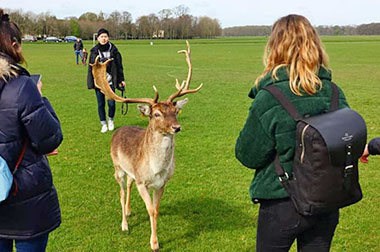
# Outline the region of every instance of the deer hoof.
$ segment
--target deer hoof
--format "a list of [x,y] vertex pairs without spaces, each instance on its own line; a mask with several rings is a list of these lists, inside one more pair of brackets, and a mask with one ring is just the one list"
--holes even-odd
[[130,231],[128,230],[128,226],[127,222],[122,222],[121,227],[123,232],[124,231]]
[[151,250],[154,252],[159,252],[159,249],[154,249],[156,250]]

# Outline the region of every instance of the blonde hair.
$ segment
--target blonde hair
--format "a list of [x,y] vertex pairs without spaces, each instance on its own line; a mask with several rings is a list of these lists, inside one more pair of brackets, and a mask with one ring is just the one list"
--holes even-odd
[[271,77],[277,79],[277,71],[282,67],[286,66],[289,76],[289,85],[291,90],[294,94],[302,96],[301,87],[307,94],[312,95],[316,93],[318,88],[322,88],[322,83],[318,76],[318,71],[321,66],[327,68],[328,62],[328,56],[323,48],[322,43],[317,33],[310,23],[305,17],[298,15],[289,15],[279,19],[274,23],[270,37],[264,52],[264,63],[265,67],[263,72],[255,81],[256,86],[265,75],[272,71]]

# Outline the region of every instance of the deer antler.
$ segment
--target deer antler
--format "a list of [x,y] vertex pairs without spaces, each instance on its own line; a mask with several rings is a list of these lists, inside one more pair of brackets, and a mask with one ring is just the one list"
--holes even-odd
[[186,61],[189,69],[188,71],[188,75],[186,81],[182,81],[182,85],[179,85],[178,79],[176,79],[176,83],[175,85],[178,91],[170,96],[168,99],[169,102],[172,102],[175,98],[180,97],[184,95],[189,93],[193,93],[197,92],[202,88],[203,84],[202,82],[198,88],[189,90],[189,87],[192,75],[192,73],[191,52],[189,43],[186,39],[187,49],[188,50],[181,50],[177,52],[180,53],[184,53],[186,56]]
[[103,94],[105,95],[107,100],[113,100],[118,102],[127,103],[147,103],[151,105],[153,105],[157,102],[159,97],[158,92],[155,86],[153,86],[153,88],[155,92],[155,97],[154,99],[148,98],[123,98],[115,94],[111,88],[109,83],[106,77],[106,73],[107,65],[113,60],[112,58],[107,60],[106,62],[102,63],[99,60],[99,56],[97,56],[94,63],[89,65],[92,67],[92,73],[94,77],[94,83],[96,87],[96,88],[100,89]]

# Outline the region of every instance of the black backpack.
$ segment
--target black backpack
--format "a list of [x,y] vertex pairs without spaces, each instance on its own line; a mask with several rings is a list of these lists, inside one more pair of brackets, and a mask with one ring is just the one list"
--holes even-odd
[[274,163],[279,179],[291,198],[298,212],[303,215],[317,215],[327,213],[355,203],[362,199],[362,192],[359,184],[358,171],[358,160],[363,153],[366,142],[367,132],[364,120],[358,113],[348,108],[339,109],[339,96],[338,87],[332,82],[332,93],[330,111],[316,116],[308,117],[302,117],[297,110],[276,85],[270,85],[264,88],[277,100],[297,123],[296,128],[296,146],[292,174],[287,174],[281,166],[278,155],[276,155]]

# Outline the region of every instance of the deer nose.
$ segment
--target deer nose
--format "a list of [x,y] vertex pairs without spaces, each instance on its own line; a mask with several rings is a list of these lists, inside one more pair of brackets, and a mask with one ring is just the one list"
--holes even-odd
[[177,133],[181,131],[181,126],[179,125],[173,125],[172,128],[173,129],[175,133]]

